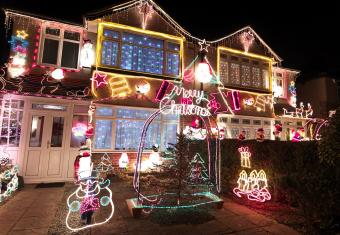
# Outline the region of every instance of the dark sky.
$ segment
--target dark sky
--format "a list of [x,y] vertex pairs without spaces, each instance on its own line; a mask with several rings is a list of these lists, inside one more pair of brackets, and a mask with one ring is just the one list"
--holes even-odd
[[[311,74],[327,73],[340,79],[340,4],[335,0],[309,1],[303,4],[298,0],[293,1],[289,0],[281,1],[211,0],[207,1],[191,0],[154,0],[183,27],[195,36],[212,40],[219,38],[235,31],[249,24],[279,56],[284,59],[283,66],[303,71],[299,79],[305,80],[313,75]],[[81,1],[67,0],[0,0],[0,7],[6,7],[51,16],[62,19],[82,23],[81,15],[122,1],[86,0]],[[4,42],[3,16],[0,23],[0,36],[3,44]],[[70,1],[79,3],[78,7],[68,5]],[[1,44],[0,53],[4,52]]]

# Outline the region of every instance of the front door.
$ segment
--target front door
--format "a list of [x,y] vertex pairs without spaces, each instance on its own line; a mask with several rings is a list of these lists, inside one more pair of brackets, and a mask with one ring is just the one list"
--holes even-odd
[[33,180],[42,182],[61,181],[62,180],[62,172],[64,164],[64,155],[65,135],[66,119],[64,113],[51,113],[47,112],[45,113],[33,111],[30,116],[29,131],[27,147],[25,153],[25,177]]

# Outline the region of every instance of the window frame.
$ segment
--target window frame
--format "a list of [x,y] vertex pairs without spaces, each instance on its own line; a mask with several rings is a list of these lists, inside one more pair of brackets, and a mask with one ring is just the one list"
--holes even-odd
[[[116,152],[121,153],[119,152],[135,153],[139,150],[138,149],[132,150],[133,149],[121,150],[117,150],[115,145],[116,137],[116,121],[119,120],[129,120],[146,121],[146,119],[136,118],[117,118],[117,109],[129,109],[133,110],[150,111],[157,111],[157,109],[152,108],[140,107],[118,106],[108,105],[104,105],[100,104],[102,105],[97,106],[97,109],[101,107],[108,107],[112,109],[112,116],[98,116],[95,112],[93,119],[94,132],[93,143],[93,152],[111,152],[115,153]],[[111,137],[112,135],[111,142],[111,148],[107,149],[100,148],[96,148],[95,144],[96,136],[95,137],[96,129],[96,121],[98,120],[108,120],[112,121],[112,130]],[[160,120],[156,121],[160,123],[160,148],[162,147],[163,139],[163,134],[162,136],[163,129],[163,125],[166,124],[177,124],[177,134],[179,130],[180,118],[180,116],[177,121],[163,119],[162,114],[160,114]],[[149,150],[145,149],[144,152],[152,152],[152,150]]]
[[[102,22],[98,24],[97,41],[97,45],[96,54],[97,52],[96,61],[96,66],[101,68],[112,69],[129,72],[148,75],[151,76],[158,76],[167,77],[173,79],[179,78],[182,79],[182,74],[184,70],[183,59],[183,49],[184,51],[183,43],[185,39],[184,37],[180,37],[158,32],[136,28],[135,27],[123,25],[111,22]],[[138,35],[142,36],[146,36],[157,39],[161,40],[164,42],[162,50],[163,52],[163,64],[162,73],[160,74],[146,72],[133,70],[129,70],[121,68],[122,46],[123,45],[122,36],[123,33],[129,33]],[[118,42],[117,65],[115,66],[106,65],[101,63],[102,59],[102,53],[103,43],[105,40]],[[177,53],[179,56],[179,75],[169,75],[167,72],[167,64],[168,60],[167,57],[168,53]],[[119,33],[118,39],[108,38],[104,36],[104,29],[115,31]],[[173,50],[168,49],[168,43],[172,43],[180,45],[179,51]],[[130,45],[134,45],[136,44],[127,43]]]
[[[47,23],[45,23],[42,27],[40,40],[39,43],[38,65],[65,69],[70,70],[79,70],[80,68],[80,64],[81,50],[83,46],[83,31],[84,30],[71,27],[64,25],[58,25]],[[77,66],[76,68],[66,67],[62,67],[61,65],[63,50],[63,45],[64,41],[65,41],[78,44],[78,53]],[[44,63],[43,60],[44,47],[45,43],[45,39],[49,39],[58,41],[59,42],[58,46],[57,59],[57,63],[55,64]],[[69,39],[65,39],[64,36],[64,32],[66,31],[76,32],[80,34],[79,39],[79,41],[77,41]],[[58,29],[61,31],[60,32],[59,36],[54,35],[46,34],[46,29],[48,28]]]
[[273,81],[272,85],[274,86],[275,84],[277,87],[279,80],[282,85],[281,88],[282,86],[282,94],[276,98],[286,98],[286,89],[284,80],[283,73],[279,73],[283,76],[278,76],[276,75],[280,72],[275,72],[275,74],[273,74]]
[[[22,132],[24,116],[25,106],[27,105],[26,102],[18,97],[15,97],[3,95],[4,96],[0,96],[0,139],[2,139],[2,137],[7,138],[6,144],[1,144],[7,148],[20,148],[21,146],[22,136]],[[20,133],[19,136],[16,136],[17,141],[17,145],[11,145],[10,142],[10,131],[13,127],[10,126],[11,122],[11,116],[13,111],[15,112],[17,120],[18,125],[14,127],[16,128],[16,130],[20,129]],[[18,107],[18,106],[16,108],[12,107],[13,102],[14,104],[15,102],[17,106],[21,101],[22,103],[22,107]],[[7,135],[2,135],[2,131],[3,129],[7,129]],[[3,126],[4,119],[7,119],[7,125]],[[9,106],[10,107],[5,107],[5,102],[8,102]],[[8,113],[7,117],[4,113],[5,109]],[[20,118],[21,115],[21,120]],[[17,119],[19,118],[20,120]]]
[[[221,73],[221,62],[227,63],[227,69],[226,78],[219,78],[224,81],[223,86],[229,88],[236,88],[242,90],[254,90],[259,92],[268,93],[272,93],[272,78],[273,80],[272,71],[272,64],[274,61],[273,59],[268,57],[251,53],[246,53],[242,51],[226,47],[219,46],[217,49],[217,73],[220,77]],[[242,86],[242,72],[243,74],[242,66],[248,66],[250,71],[251,85],[249,86]],[[231,64],[239,64],[239,84],[232,84],[230,76],[232,72]],[[253,68],[260,68],[260,75],[261,87],[255,87],[253,81]],[[268,87],[266,87],[263,74],[264,71],[267,71],[268,77]]]

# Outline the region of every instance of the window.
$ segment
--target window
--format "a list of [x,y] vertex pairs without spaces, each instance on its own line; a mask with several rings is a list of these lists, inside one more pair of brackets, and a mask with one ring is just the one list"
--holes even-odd
[[232,128],[231,131],[231,138],[236,139],[239,137],[239,128]]
[[244,124],[248,124],[249,125],[250,124],[250,120],[248,119],[243,119],[242,122]]
[[[143,127],[146,120],[153,112],[153,111],[143,109],[123,108],[101,107],[96,108],[95,135],[95,149],[120,150],[125,150],[136,151],[138,148]],[[167,148],[169,143],[176,143],[177,135],[178,115],[161,115],[153,120],[147,131],[145,142],[144,149],[151,149],[154,144],[158,144],[163,149]]]
[[264,121],[264,125],[270,126],[268,125],[270,125],[270,121]]
[[12,99],[7,99],[3,98],[0,102],[0,125],[1,129],[0,136],[0,144],[10,147],[18,147],[19,145],[21,133],[21,127],[23,115],[24,101]]
[[260,88],[261,88],[262,85],[261,80],[260,69],[256,67],[253,67],[252,70],[252,77],[253,87]]
[[235,118],[231,118],[231,123],[235,123],[233,124],[239,123],[239,119]]
[[[219,58],[219,75],[222,82],[225,86],[243,87],[247,89],[251,89],[262,90],[268,91],[270,89],[269,84],[270,86],[269,80],[272,76],[269,77],[268,71],[270,71],[269,66],[272,66],[267,61],[267,59],[262,59],[254,58],[250,55],[251,56],[234,55],[233,52],[228,50],[227,48],[221,48],[219,51],[220,60]],[[223,51],[229,51],[228,53]]]
[[102,37],[101,65],[105,66],[118,68],[126,70],[162,75],[166,75],[176,77],[180,74],[180,45],[172,41],[165,40],[144,35],[128,32],[124,32],[116,30],[112,30],[105,28]]
[[282,74],[280,73],[276,73],[276,75],[279,74],[282,76],[277,77],[279,76],[274,76],[273,79],[273,85],[274,97],[284,97],[284,86],[283,81]]
[[228,118],[226,117],[219,117],[219,122],[226,123],[228,122]]
[[265,140],[266,139],[271,139],[271,129],[264,129]]
[[269,89],[269,75],[268,70],[262,70],[262,72],[263,84],[265,89]]
[[242,86],[246,86],[247,87],[251,86],[251,80],[250,67],[245,65],[242,65],[242,74],[241,76],[242,80],[241,78],[242,82]]
[[250,139],[250,129],[249,128],[245,128],[241,130],[245,131],[245,135],[246,139]]
[[220,79],[223,84],[227,84],[228,74],[228,63],[222,56],[220,63],[219,73],[220,75]]
[[239,64],[231,63],[230,72],[230,83],[232,84],[236,84],[234,85],[240,84],[240,68]]
[[59,29],[50,27],[46,27],[43,36],[43,48],[41,62],[44,64],[53,65],[59,67],[75,69],[78,67],[78,63],[79,47],[81,36],[79,32],[71,31],[63,29]]
[[253,120],[253,124],[256,125],[261,125],[261,120]]
[[32,109],[43,110],[50,110],[65,111],[67,110],[67,106],[63,105],[46,104],[34,103],[32,105]]

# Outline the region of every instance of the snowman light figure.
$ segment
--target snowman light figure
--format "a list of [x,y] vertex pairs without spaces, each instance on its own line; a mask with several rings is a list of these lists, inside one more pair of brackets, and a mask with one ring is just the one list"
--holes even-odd
[[[108,179],[104,181],[103,179],[99,179],[94,177],[90,177],[81,181],[77,190],[70,195],[67,200],[68,209],[68,213],[66,219],[66,225],[70,230],[74,231],[78,231],[87,228],[92,227],[106,223],[110,220],[114,213],[114,205],[112,199],[112,193],[109,188],[110,182]],[[95,211],[99,210],[103,207],[111,207],[105,219],[92,223],[92,217]],[[80,212],[81,218],[85,223],[81,226],[72,223],[73,219],[72,220],[73,214],[79,215]]]

